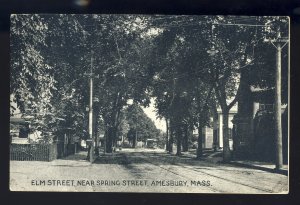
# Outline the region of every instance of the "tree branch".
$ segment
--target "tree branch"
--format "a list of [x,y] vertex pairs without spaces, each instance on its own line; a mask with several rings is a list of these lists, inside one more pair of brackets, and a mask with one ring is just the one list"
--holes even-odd
[[230,110],[235,104],[238,100],[240,95],[240,88],[241,90],[240,86],[241,88],[240,84],[236,95],[234,99],[228,106],[228,110]]
[[114,38],[117,50],[119,58],[119,63],[121,63],[122,57],[120,53],[119,46],[117,41],[116,38]]

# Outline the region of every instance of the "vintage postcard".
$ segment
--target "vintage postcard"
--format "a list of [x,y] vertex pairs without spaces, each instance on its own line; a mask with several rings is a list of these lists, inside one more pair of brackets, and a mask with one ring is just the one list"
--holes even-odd
[[10,191],[102,192],[198,193],[285,194],[289,192],[288,164],[289,152],[289,18],[272,16],[208,16],[186,15],[40,14],[12,14],[11,18],[10,121]]

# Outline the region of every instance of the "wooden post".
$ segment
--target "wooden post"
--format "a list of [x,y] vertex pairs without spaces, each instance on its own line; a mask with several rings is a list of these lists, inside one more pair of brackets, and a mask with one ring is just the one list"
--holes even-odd
[[281,116],[281,46],[279,42],[277,46],[276,65],[276,80],[275,99],[274,113],[275,121],[275,127],[276,147],[276,168],[277,170],[282,168],[283,161],[282,150],[282,135]]
[[169,151],[169,125],[167,117],[165,120],[166,120],[166,151]]
[[273,40],[267,40],[269,39],[264,40],[267,42],[271,42],[272,44],[276,49],[276,79],[275,90],[274,109],[275,129],[276,154],[276,159],[275,163],[276,167],[275,169],[278,170],[282,168],[283,163],[282,142],[282,135],[281,114],[281,55],[282,49],[289,41],[288,39],[284,38],[281,37],[280,29],[278,26],[277,35],[277,39]]
[[[93,78],[94,77],[90,76],[90,94],[89,111],[89,136],[92,141],[90,145],[90,153],[89,155],[90,159],[89,159],[92,164],[93,160],[94,145],[93,132]],[[91,76],[92,74],[93,58],[93,56],[91,56]]]

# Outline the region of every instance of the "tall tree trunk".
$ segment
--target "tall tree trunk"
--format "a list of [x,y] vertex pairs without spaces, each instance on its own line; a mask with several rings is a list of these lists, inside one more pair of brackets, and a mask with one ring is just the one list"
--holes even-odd
[[169,125],[167,117],[165,120],[166,122],[166,151],[169,151]]
[[108,130],[106,138],[106,153],[112,153],[113,137],[113,127],[109,127]]
[[137,130],[136,128],[133,142],[133,148],[136,148],[137,142],[137,138],[138,132],[137,134]]
[[228,109],[224,109],[223,112],[223,161],[225,162],[229,162],[231,158],[231,154],[229,144],[229,134],[228,130],[229,128],[228,123],[229,115],[229,111]]
[[118,138],[117,133],[118,128],[115,126],[113,128],[113,138],[112,142],[113,152],[117,151],[116,150],[117,138]]
[[176,131],[177,146],[177,150],[176,155],[179,156],[181,155],[182,138],[182,131],[180,126],[177,126]]
[[107,138],[106,139],[106,152],[108,153],[112,153],[113,149],[114,142],[116,138],[117,132],[118,122],[119,114],[121,109],[120,105],[120,101],[122,97],[120,93],[121,92],[118,92],[115,99],[114,105],[112,109],[112,114],[110,120],[108,124],[109,125]]
[[188,131],[188,126],[186,125],[184,125],[184,134],[183,141],[182,146],[183,144],[183,150],[181,151],[186,152],[188,151],[188,140],[189,136]]
[[225,162],[229,162],[231,159],[231,153],[229,145],[229,128],[228,124],[229,114],[230,109],[232,108],[237,101],[239,96],[240,90],[241,89],[240,84],[237,92],[237,93],[234,99],[227,105],[226,98],[227,100],[225,88],[223,82],[218,90],[216,90],[216,95],[221,106],[223,117],[222,116],[223,122],[223,127],[221,124],[218,126],[222,126],[223,134],[223,161]]
[[198,130],[198,137],[197,141],[198,143],[197,152],[197,156],[196,156],[198,159],[202,157],[203,153],[202,143],[203,139],[203,135],[202,131],[203,125],[199,123]]
[[[213,129],[213,147],[215,153],[219,148],[218,135],[218,129]],[[213,125],[216,127],[218,126]]]
[[116,147],[118,138],[118,127],[116,126],[114,126],[113,133],[113,145],[114,151],[116,151]]
[[107,143],[108,133],[108,129],[106,126],[104,136],[104,142],[103,146],[104,150],[104,154],[107,153]]
[[[192,139],[193,138],[193,134],[194,126],[192,123],[188,128],[188,135],[189,139]],[[188,148],[190,144],[189,145],[189,140],[188,143]]]
[[170,131],[169,136],[170,134],[169,141],[169,151],[168,149],[169,153],[173,153],[173,147],[174,137],[174,133],[173,120],[172,122],[170,118],[170,122],[169,120],[170,124],[169,128],[170,126]]
[[213,120],[213,148],[215,153],[219,147],[218,132],[218,124],[217,126],[218,118],[218,114],[217,110],[216,103],[212,103],[211,110],[212,108]]

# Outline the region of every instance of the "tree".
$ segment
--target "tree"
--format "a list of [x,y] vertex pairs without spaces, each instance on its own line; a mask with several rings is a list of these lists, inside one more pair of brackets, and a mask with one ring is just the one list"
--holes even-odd
[[[106,141],[106,151],[110,153],[118,131],[118,126],[121,110],[126,106],[129,99],[133,99],[135,101],[146,105],[150,102],[145,92],[147,85],[149,71],[145,69],[142,63],[144,52],[142,38],[140,34],[143,32],[143,17],[134,16],[92,15],[90,17],[91,24],[95,26],[89,30],[97,28],[94,36],[93,34],[88,40],[91,44],[91,49],[95,50],[94,62],[96,66],[94,72],[99,75],[99,79],[95,86],[96,95],[99,99],[99,111],[104,121],[107,128]],[[138,21],[140,25],[136,25]],[[108,52],[103,52],[104,50]]]
[[146,139],[157,139],[159,136],[159,131],[156,127],[153,121],[146,115],[142,109],[137,103],[133,103],[133,104],[128,106],[126,110],[126,117],[129,127],[128,135],[128,139],[132,142],[133,147],[135,147],[137,141],[141,141],[146,142]]
[[[263,78],[262,71],[255,72],[257,71],[254,65],[260,61],[261,57],[257,55],[256,49],[261,46],[262,41],[266,35],[264,31],[269,29],[268,23],[277,19],[272,17],[272,19],[261,17],[262,18],[254,17],[246,19],[252,23],[247,23],[243,22],[242,24],[236,23],[242,20],[236,17],[227,17],[217,16],[213,21],[211,36],[207,36],[211,45],[211,50],[209,50],[209,55],[213,66],[208,69],[209,75],[214,86],[214,91],[223,113],[223,128],[224,132],[223,141],[223,157],[224,161],[230,161],[230,154],[228,132],[228,115],[229,111],[237,101],[241,100],[241,95],[248,89],[250,85],[262,85],[267,82],[267,84],[273,82],[269,80],[259,81]],[[266,32],[272,35],[272,29]],[[267,69],[262,69],[258,66],[260,70],[269,70]],[[267,58],[262,60],[266,62]]]
[[47,63],[41,51],[41,50],[46,48],[46,42],[45,42],[48,30],[48,24],[44,22],[42,17],[39,15],[11,15],[11,41],[12,49],[11,53],[12,59],[11,68],[11,80],[10,91],[14,96],[14,100],[19,107],[24,117],[30,118],[31,122],[32,130],[36,130],[41,131],[44,138],[40,140],[46,143],[50,142],[52,139],[52,134],[55,130],[58,119],[52,114],[51,98],[56,89],[56,81],[53,75],[53,67]]
[[186,124],[186,120],[188,112],[188,108],[190,104],[191,100],[188,96],[187,87],[190,86],[187,82],[177,78],[180,74],[184,73],[184,68],[181,64],[184,57],[180,55],[184,46],[184,41],[179,35],[175,35],[173,30],[170,32],[166,31],[162,37],[162,41],[168,40],[166,45],[161,48],[158,43],[158,51],[155,57],[161,64],[159,68],[154,76],[153,88],[152,93],[155,98],[156,103],[156,107],[160,116],[167,118],[170,122],[170,141],[169,148],[172,149],[173,137],[174,132],[176,136],[177,148],[177,155],[181,155],[181,150],[183,130],[184,124]]
[[[49,136],[56,132],[64,132],[57,127],[69,127],[77,134],[87,129],[87,114],[85,109],[88,104],[89,96],[87,79],[83,74],[91,71],[100,78],[94,80],[94,94],[99,100],[95,105],[95,119],[102,119],[106,132],[106,150],[110,153],[119,133],[126,131],[126,124],[123,113],[129,99],[142,106],[148,106],[151,97],[155,98],[158,117],[168,120],[169,134],[168,147],[171,152],[173,140],[177,142],[177,154],[180,154],[182,145],[185,152],[188,147],[188,137],[187,130],[196,127],[200,130],[209,123],[211,99],[217,99],[224,115],[224,158],[226,162],[230,157],[228,138],[228,111],[239,100],[241,93],[251,85],[269,88],[273,87],[273,71],[272,52],[260,52],[261,49],[268,50],[260,41],[267,35],[272,37],[274,29],[266,25],[279,25],[286,31],[286,19],[269,17],[230,17],[218,16],[214,17],[178,16],[108,15],[12,15],[12,67],[11,90],[23,113],[32,116],[34,127]],[[197,154],[201,155],[200,146]],[[250,23],[255,26],[244,26]],[[200,135],[198,142],[202,141]],[[285,91],[282,96],[287,96]],[[286,88],[286,82],[282,88]],[[287,78],[283,77],[285,83]]]
[[[170,131],[169,148],[172,149],[173,135],[173,131],[175,131],[177,142],[177,153],[180,154],[181,141],[183,140],[183,149],[185,152],[188,148],[188,130],[200,124],[198,123],[201,119],[199,131],[205,125],[208,119],[208,115],[206,111],[208,102],[202,100],[204,96],[211,92],[211,86],[208,86],[204,76],[206,67],[203,66],[203,61],[207,54],[204,49],[207,43],[205,37],[208,33],[206,25],[200,25],[198,20],[207,21],[206,17],[197,18],[192,16],[190,17],[183,17],[172,22],[164,23],[165,25],[157,25],[158,29],[161,26],[163,29],[162,33],[157,39],[157,51],[153,54],[155,57],[157,74],[155,76],[153,86],[154,87],[153,94],[156,98],[156,105],[159,115],[165,117],[169,122]],[[183,19],[191,24],[180,27],[180,23]],[[201,136],[199,136],[200,146],[202,143]],[[205,109],[205,115],[203,111]]]

